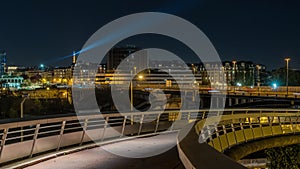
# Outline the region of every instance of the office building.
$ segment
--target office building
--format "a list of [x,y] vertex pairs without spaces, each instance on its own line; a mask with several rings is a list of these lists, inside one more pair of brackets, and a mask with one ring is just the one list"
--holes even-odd
[[6,70],[6,52],[4,50],[0,50],[0,77],[5,74]]
[[[134,73],[137,73],[145,69],[146,68],[148,68],[148,57],[146,51],[139,51],[140,49],[134,46],[127,46],[125,47],[120,47],[114,48],[109,51],[107,55],[107,71],[113,72],[117,69],[121,62],[125,62],[127,63],[122,66],[124,67],[119,67],[122,71],[126,71],[131,72],[129,71],[134,71]],[[131,68],[134,68],[134,70],[131,70]]]

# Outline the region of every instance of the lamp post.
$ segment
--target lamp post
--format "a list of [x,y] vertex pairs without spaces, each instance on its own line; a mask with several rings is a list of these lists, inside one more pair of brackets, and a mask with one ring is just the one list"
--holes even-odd
[[131,77],[130,84],[130,97],[131,95],[130,100],[130,110],[132,113],[133,109],[133,80],[132,73],[133,73],[131,69],[131,75],[130,79]]
[[26,97],[24,97],[20,104],[20,110],[21,114],[20,112],[20,118],[23,118],[24,116],[24,111],[23,107],[24,109],[24,104],[27,99],[27,95]]
[[285,58],[286,64],[286,93],[288,97],[288,81],[289,75],[288,77],[289,73],[289,69],[288,66],[289,68],[289,63],[290,59],[289,57]]
[[232,77],[233,81],[232,79],[234,88],[234,94],[235,92],[235,87],[236,83],[235,85],[236,77],[236,65],[237,61],[235,60],[232,61],[233,65],[233,76]]
[[257,85],[258,89],[258,93],[259,95],[261,91],[260,88],[261,80],[260,73],[261,67],[262,69],[261,65],[256,65],[257,71]]
[[[20,118],[22,119],[24,116],[24,110],[23,107],[24,109],[24,104],[28,97],[29,96],[25,96],[21,102],[20,105]],[[23,127],[21,127],[21,143],[23,140]]]

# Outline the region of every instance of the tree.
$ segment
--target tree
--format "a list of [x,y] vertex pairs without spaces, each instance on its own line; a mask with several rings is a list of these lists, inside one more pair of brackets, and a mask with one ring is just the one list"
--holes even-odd
[[299,156],[300,146],[298,145],[291,145],[293,146],[282,147],[278,147],[265,150],[265,152],[267,155],[268,160],[270,160],[270,162],[269,167],[272,169],[299,169]]
[[[276,70],[273,70],[272,73],[272,80],[273,82],[277,82],[279,85],[284,86],[286,85],[286,68],[280,68]],[[300,71],[291,69],[289,69],[289,86],[299,86],[300,84]]]

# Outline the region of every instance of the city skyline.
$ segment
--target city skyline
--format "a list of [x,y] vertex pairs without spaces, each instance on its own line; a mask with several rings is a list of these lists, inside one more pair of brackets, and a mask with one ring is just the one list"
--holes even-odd
[[[0,8],[4,13],[0,18],[5,25],[0,31],[0,35],[4,40],[0,41],[0,48],[6,50],[9,64],[29,66],[36,65],[43,63],[47,65],[66,65],[71,57],[74,50],[80,50],[88,38],[98,29],[112,20],[124,15],[146,11],[154,11],[170,13],[186,19],[197,26],[205,33],[215,46],[222,60],[250,60],[257,63],[265,64],[269,70],[285,66],[284,58],[288,56],[291,57],[290,68],[298,68],[300,64],[298,56],[300,52],[296,45],[299,44],[299,22],[297,22],[297,18],[299,11],[297,11],[298,2],[292,2],[274,1],[271,3],[255,1],[249,2],[242,2],[234,1],[201,1],[199,2],[194,1],[184,2],[174,1],[160,2],[145,2],[141,5],[136,1],[129,1],[123,6],[118,6],[118,1],[105,2],[89,1],[83,3],[80,1],[69,1],[60,2],[46,1],[42,3],[33,1],[21,2],[11,1],[7,2],[3,2]],[[138,37],[129,42],[137,42],[137,46],[147,46],[156,42],[157,38],[151,38],[146,42],[141,42]],[[179,55],[188,60],[192,60],[189,54],[185,55],[179,51]],[[165,45],[160,45],[160,47],[172,47],[174,44],[168,41]],[[217,2],[218,6],[213,4]]]
[[156,0],[148,1],[128,0],[124,1],[74,0],[31,0],[25,1],[11,0],[1,2],[0,7],[0,158],[0,168],[65,168],[92,169],[99,168],[114,169],[118,168],[169,169],[179,168],[208,169],[224,168],[237,169],[267,168],[278,169],[287,168],[300,169],[300,70],[300,32],[299,11],[300,1],[290,1],[276,0],[271,1],[253,0],[249,1],[233,0]]

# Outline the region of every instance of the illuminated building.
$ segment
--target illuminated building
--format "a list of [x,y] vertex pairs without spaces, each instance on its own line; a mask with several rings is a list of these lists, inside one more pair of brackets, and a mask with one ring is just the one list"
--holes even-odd
[[[145,69],[143,68],[148,68],[148,57],[146,51],[141,51],[137,53],[134,52],[136,52],[140,50],[140,49],[134,46],[128,46],[124,47],[120,47],[114,48],[109,51],[107,55],[107,69],[108,71],[112,71],[116,70],[122,61],[125,61],[128,68],[124,67],[120,68],[123,70],[128,70],[130,73],[130,68],[135,67],[134,73],[137,73],[143,70]],[[127,56],[132,55],[129,57]]]
[[0,50],[0,76],[1,76],[5,74],[6,66],[6,52],[4,50]]

